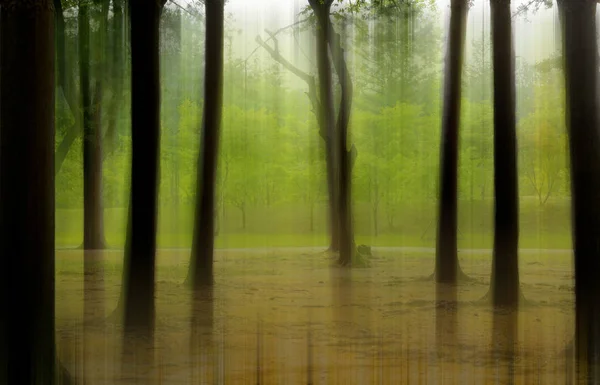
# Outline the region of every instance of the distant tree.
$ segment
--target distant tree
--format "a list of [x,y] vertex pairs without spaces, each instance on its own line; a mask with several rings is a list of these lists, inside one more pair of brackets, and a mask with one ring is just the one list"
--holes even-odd
[[563,50],[566,99],[566,122],[569,144],[571,178],[575,285],[575,337],[574,344],[577,367],[577,382],[598,383],[598,354],[600,347],[600,283],[596,276],[600,268],[600,180],[598,176],[600,172],[600,138],[598,132],[598,49],[596,37],[596,1],[558,0],[558,7],[563,39]]
[[112,36],[111,40],[112,48],[112,62],[110,74],[110,79],[112,91],[112,98],[108,107],[108,111],[107,124],[105,136],[106,147],[103,152],[104,158],[116,148],[116,142],[117,126],[119,114],[123,100],[123,95],[125,68],[125,34],[124,29],[125,20],[123,6],[124,0],[112,0]]
[[561,189],[568,180],[568,171],[566,165],[565,143],[568,143],[564,126],[564,108],[558,101],[554,101],[549,97],[556,88],[556,84],[548,84],[534,87],[539,96],[535,99],[534,108],[531,114],[521,119],[520,126],[521,136],[519,140],[519,166],[526,185],[536,196],[540,207],[544,206],[550,198],[559,194]]
[[58,378],[64,373],[59,369],[55,339],[55,252],[54,125],[55,72],[54,17],[54,4],[48,0],[2,0],[0,4],[0,48],[0,96],[0,197],[0,252],[3,257],[0,326],[0,361],[0,384],[55,384],[63,382]]
[[197,171],[196,205],[195,212],[191,261],[187,279],[188,283],[197,288],[201,286],[213,286],[213,276],[215,201],[215,187],[217,180],[217,173],[219,138],[221,126],[223,97],[224,9],[224,0],[205,0],[206,21],[204,95],[204,102],[201,132],[202,137],[198,156]]
[[162,105],[164,118],[163,123],[163,130],[167,135],[166,145],[163,152],[166,162],[162,174],[168,182],[168,194],[166,199],[175,209],[179,204],[179,171],[180,167],[179,156],[179,127],[181,119],[179,111],[179,105],[181,97],[181,64],[182,48],[181,44],[182,34],[182,17],[180,8],[173,10],[165,8],[162,18],[161,35],[161,56],[164,63],[161,67],[163,88],[165,93]]

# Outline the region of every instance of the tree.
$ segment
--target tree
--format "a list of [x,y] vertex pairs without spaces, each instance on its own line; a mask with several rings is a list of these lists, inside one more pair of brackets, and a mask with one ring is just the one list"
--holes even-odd
[[340,223],[338,213],[337,171],[339,168],[338,164],[335,119],[332,71],[329,58],[328,43],[330,31],[328,19],[333,0],[328,0],[324,2],[316,0],[309,0],[309,3],[318,21],[316,26],[317,58],[317,63],[319,83],[319,119],[325,135],[326,157],[329,191],[330,228],[332,240],[331,249],[333,252],[339,250]]
[[105,137],[108,148],[102,153],[105,158],[108,153],[112,152],[116,146],[114,142],[116,138],[117,125],[120,108],[123,98],[124,67],[124,26],[125,22],[123,8],[123,0],[112,0],[113,9],[112,28],[113,32],[112,37],[112,64],[111,77],[112,97],[111,102],[108,108],[108,119]]
[[204,100],[201,138],[197,169],[196,203],[191,261],[187,281],[196,288],[207,285],[212,287],[213,279],[215,188],[216,182],[219,138],[222,116],[223,92],[222,88],[223,80],[224,12],[224,0],[205,0],[206,20],[205,59]]
[[[328,183],[332,184],[330,188],[330,211],[332,238],[332,250],[336,250],[335,239],[339,250],[339,265],[350,265],[356,252],[354,240],[351,204],[351,177],[354,160],[356,156],[356,150],[353,145],[349,150],[348,131],[353,89],[345,57],[345,52],[342,45],[342,37],[334,30],[330,14],[333,0],[320,1],[314,0],[309,0],[309,4],[314,14],[316,20],[317,52],[317,63],[319,78],[320,110],[320,122],[326,133],[326,150],[328,173]],[[340,106],[338,112],[337,123],[335,116],[332,73],[331,68],[332,64],[337,74],[340,87]]]
[[508,307],[514,310],[518,307],[520,290],[518,258],[519,223],[519,198],[517,166],[516,116],[515,65],[511,23],[510,0],[491,0],[494,95],[494,186],[495,196],[494,219],[494,234],[491,285],[492,299],[494,306]]
[[565,127],[564,108],[560,100],[556,100],[551,91],[561,87],[555,82],[544,82],[535,86],[535,92],[540,95],[535,101],[532,113],[521,119],[520,128],[522,135],[519,139],[520,143],[520,148],[519,152],[521,156],[519,163],[526,184],[538,199],[538,206],[543,207],[551,196],[557,194],[568,179],[568,171],[565,166],[566,153],[565,144],[567,144]]
[[[103,225],[102,186],[102,117],[101,109],[103,93],[102,65],[99,65],[96,75],[95,94],[93,100],[91,95],[90,62],[90,22],[89,13],[90,3],[85,0],[80,0],[78,13],[80,85],[82,106],[83,140],[84,209],[84,232],[83,249],[101,249],[105,247]],[[102,8],[98,32],[100,52],[103,53],[108,11],[108,0],[102,0]],[[98,62],[102,62],[101,56]]]
[[575,354],[577,362],[577,380],[595,384],[598,380],[598,349],[600,349],[600,304],[597,300],[600,294],[600,283],[596,276],[600,268],[600,180],[597,176],[600,172],[600,139],[598,133],[598,118],[597,113],[598,97],[597,92],[598,50],[596,38],[596,3],[590,0],[584,1],[559,0],[558,4],[563,40],[563,53],[566,96],[566,122],[569,144],[571,178],[575,284]]
[[182,16],[179,8],[172,10],[165,8],[162,18],[161,35],[161,55],[163,62],[161,71],[164,94],[162,106],[165,117],[163,124],[163,131],[168,134],[166,143],[163,152],[166,161],[162,173],[168,191],[167,199],[174,209],[176,214],[179,203],[179,171],[180,166],[179,157],[179,132],[180,120],[179,108],[181,89],[180,85],[181,73],[181,60]]
[[131,59],[131,87],[132,91],[131,112],[132,151],[131,160],[131,187],[129,207],[129,214],[125,252],[123,295],[125,310],[125,334],[138,334],[151,340],[153,334],[155,313],[154,295],[155,289],[155,261],[157,217],[158,181],[160,130],[159,25],[161,12],[166,0],[149,1],[145,0],[129,0]]
[[457,252],[457,208],[458,174],[459,121],[461,102],[461,80],[463,68],[466,21],[469,3],[465,0],[451,0],[451,10],[448,43],[446,54],[444,91],[443,98],[442,128],[440,166],[440,181],[436,252],[436,266],[434,275],[437,282],[453,284],[459,279],[467,277],[459,267]]
[[0,186],[0,250],[3,260],[2,314],[0,318],[0,335],[2,368],[0,382],[7,384],[56,384],[58,375],[55,336],[55,297],[54,232],[55,228],[54,205],[54,103],[55,93],[54,6],[50,0],[25,1],[17,0],[2,0],[1,4],[0,29],[1,46],[0,85],[1,102],[0,107]]

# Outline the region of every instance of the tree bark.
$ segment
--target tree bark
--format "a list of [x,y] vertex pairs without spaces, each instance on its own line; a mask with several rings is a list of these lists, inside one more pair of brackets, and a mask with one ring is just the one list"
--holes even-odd
[[597,278],[597,273],[600,269],[600,181],[598,177],[600,170],[600,140],[598,132],[598,97],[597,92],[598,66],[596,34],[596,3],[590,0],[583,1],[559,0],[558,4],[563,36],[563,53],[566,95],[566,121],[569,144],[571,175],[573,237],[575,265],[575,352],[577,364],[577,378],[579,382],[595,383],[599,380],[598,367],[598,358],[600,347],[600,282]]
[[55,94],[54,7],[51,0],[24,1],[20,0],[5,0],[0,3],[2,9],[0,19],[1,57],[0,150],[0,252],[3,258],[3,279],[0,339],[2,346],[0,382],[10,384],[57,384],[57,360],[55,340],[55,292],[54,231],[55,227],[54,158],[55,133],[54,120]]
[[[187,281],[196,288],[203,286],[213,286],[214,226],[215,190],[220,130],[222,114],[223,93],[222,89],[223,81],[224,21],[224,0],[209,0],[205,2],[206,18],[205,59],[204,101],[202,127],[202,133],[197,168],[197,187],[195,216],[190,268]],[[244,220],[245,227],[245,212],[243,212]]]
[[491,285],[492,297],[494,306],[510,307],[514,309],[518,308],[520,288],[518,258],[519,224],[519,207],[517,161],[515,73],[515,64],[512,34],[510,0],[491,0],[492,41],[493,45],[494,119],[494,178],[495,198],[494,225],[495,223]]
[[333,92],[331,64],[329,58],[328,44],[330,31],[328,18],[332,1],[328,0],[323,3],[317,0],[308,0],[317,20],[316,35],[317,64],[319,81],[319,120],[325,135],[326,160],[330,218],[331,240],[330,251],[336,251],[340,250],[340,220],[338,208],[338,199],[339,193],[338,188],[338,153],[337,148],[339,144],[336,140],[335,112]]
[[154,329],[155,311],[154,295],[155,291],[155,264],[159,167],[160,121],[159,30],[159,23],[164,1],[130,0],[129,7],[131,50],[131,75],[132,99],[131,104],[132,156],[131,183],[128,230],[125,254],[124,287],[125,334],[139,334],[146,338],[152,338]]
[[102,196],[101,191],[102,179],[101,136],[100,113],[99,109],[101,104],[102,94],[101,80],[97,80],[95,97],[92,101],[90,79],[90,31],[89,2],[80,1],[78,14],[80,79],[83,117],[83,159],[84,199],[84,233],[83,248],[88,250],[104,248],[103,221]]
[[327,42],[332,55],[332,62],[338,76],[341,90],[340,105],[336,129],[337,139],[337,152],[339,159],[338,199],[339,221],[339,237],[340,249],[339,264],[344,265],[351,265],[355,248],[352,218],[351,189],[351,176],[353,164],[353,157],[356,151],[354,146],[348,151],[348,132],[353,92],[353,85],[350,78],[340,34],[335,31],[328,12],[325,21],[329,29]]
[[437,282],[455,284],[459,275],[463,275],[458,263],[457,248],[457,213],[459,122],[461,102],[461,83],[464,54],[464,45],[468,4],[466,0],[451,0],[451,11],[448,43],[446,55],[442,126],[440,169],[440,188],[437,231],[435,278]]

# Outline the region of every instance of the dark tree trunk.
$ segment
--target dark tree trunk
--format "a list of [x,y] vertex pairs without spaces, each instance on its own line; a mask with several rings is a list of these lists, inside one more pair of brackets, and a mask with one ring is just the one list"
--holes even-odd
[[83,249],[104,249],[103,216],[101,187],[102,183],[102,172],[100,116],[100,111],[94,111],[100,108],[102,96],[101,80],[97,81],[95,101],[91,96],[90,73],[90,30],[89,3],[80,1],[78,16],[79,44],[79,56],[81,92],[83,119],[83,164],[84,194],[84,232]]
[[0,67],[1,71],[0,144],[0,252],[3,258],[3,279],[0,341],[2,348],[0,382],[7,384],[55,384],[57,377],[57,362],[55,340],[55,292],[54,231],[55,227],[54,158],[55,133],[54,128],[55,73],[54,30],[54,7],[51,0],[24,1],[20,0],[1,1],[0,32],[2,50]]
[[566,121],[569,143],[571,175],[573,236],[575,267],[575,346],[577,365],[577,376],[579,382],[595,383],[599,380],[598,369],[598,355],[600,347],[600,283],[596,276],[600,270],[600,178],[600,143],[597,110],[598,106],[597,85],[598,58],[596,36],[596,3],[590,0],[584,1],[558,0],[563,36],[563,50],[565,71],[566,99]]
[[494,174],[495,206],[494,215],[495,221],[492,272],[490,289],[494,306],[510,307],[514,309],[518,306],[520,294],[518,256],[519,226],[519,208],[517,162],[515,78],[514,52],[512,38],[510,0],[491,0],[492,41],[493,45],[494,113]]
[[[212,286],[213,281],[214,226],[215,190],[220,128],[221,124],[222,103],[224,25],[224,0],[206,0],[205,5],[206,19],[204,97],[202,132],[197,168],[197,182],[196,207],[190,268],[187,280],[196,288],[203,286]],[[245,211],[243,213],[245,228]]]
[[351,177],[355,147],[348,151],[348,132],[353,92],[353,86],[346,63],[345,52],[342,46],[342,37],[334,29],[328,13],[325,20],[329,30],[327,40],[332,56],[333,65],[337,73],[341,90],[341,95],[338,119],[336,128],[337,152],[339,159],[339,176],[338,185],[339,235],[340,249],[339,264],[344,265],[351,265],[355,248],[352,217],[351,192]]
[[319,82],[319,120],[321,124],[321,129],[324,133],[326,153],[327,178],[329,201],[331,241],[330,251],[338,251],[340,247],[340,224],[338,199],[339,195],[338,186],[338,158],[336,148],[338,144],[336,140],[335,114],[332,79],[332,73],[328,47],[329,35],[331,31],[329,27],[328,18],[332,1],[328,0],[323,3],[317,0],[308,0],[317,20],[316,37],[317,63]]
[[441,144],[439,205],[437,231],[435,279],[440,283],[454,284],[462,273],[458,264],[457,247],[457,211],[459,126],[461,91],[461,83],[464,52],[464,45],[468,4],[466,0],[451,0],[451,9],[448,44],[446,54]]
[[164,1],[129,0],[129,7],[131,48],[131,77],[132,99],[131,103],[132,137],[132,153],[131,186],[128,231],[125,253],[124,290],[124,298],[125,330],[126,334],[138,334],[151,340],[154,330],[155,308],[154,298],[155,288],[155,267],[159,158],[160,127],[159,26],[160,17]]

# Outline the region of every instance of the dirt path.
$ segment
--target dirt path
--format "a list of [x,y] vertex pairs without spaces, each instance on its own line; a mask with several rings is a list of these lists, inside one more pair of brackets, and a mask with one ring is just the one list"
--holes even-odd
[[[306,384],[310,376],[315,384],[427,384],[432,383],[463,384],[506,383],[511,376],[516,384],[564,384],[566,373],[563,351],[573,332],[572,272],[568,255],[540,261],[539,254],[561,255],[560,251],[526,251],[520,261],[524,294],[537,306],[522,308],[518,314],[516,347],[513,356],[491,360],[493,337],[499,329],[489,308],[471,304],[487,292],[490,267],[489,258],[473,260],[463,256],[463,269],[480,283],[458,286],[458,310],[444,310],[436,306],[434,283],[416,279],[429,275],[434,268],[431,248],[374,248],[373,267],[344,273],[331,267],[321,248],[280,248],[275,249],[219,250],[215,263],[216,281],[213,306],[202,305],[203,320],[212,313],[212,324],[206,337],[192,338],[190,323],[191,296],[180,284],[184,277],[189,252],[184,249],[159,251],[157,273],[157,319],[155,363],[147,368],[137,368],[138,383],[187,384],[257,384],[257,376],[262,384]],[[85,369],[90,384],[132,383],[134,377],[120,378],[120,329],[114,325],[87,331],[85,339],[80,326],[83,304],[82,266],[75,264],[82,259],[82,251],[62,251],[57,253],[57,323],[60,354],[70,369],[82,376]],[[114,308],[120,288],[120,267],[108,262],[103,277],[102,305],[109,312]],[[122,252],[105,252],[107,262],[122,259]],[[85,365],[81,365],[83,346],[87,346]]]

